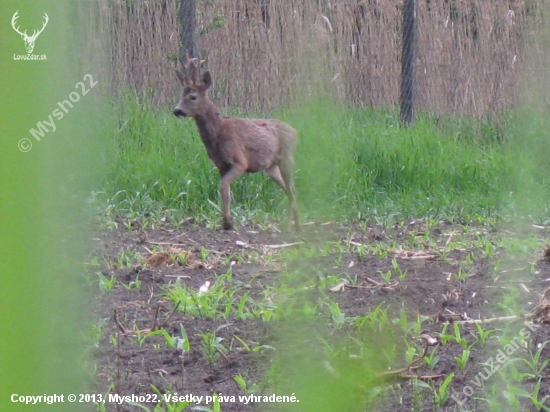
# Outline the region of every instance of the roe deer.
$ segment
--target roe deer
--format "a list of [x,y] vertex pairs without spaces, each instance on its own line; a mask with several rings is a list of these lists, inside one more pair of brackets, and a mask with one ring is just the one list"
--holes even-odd
[[297,140],[297,133],[292,127],[278,120],[233,118],[223,116],[206,94],[212,83],[211,76],[207,70],[202,76],[201,84],[197,84],[197,77],[201,63],[199,59],[187,59],[183,73],[176,70],[177,77],[184,87],[181,100],[172,113],[178,117],[192,117],[195,121],[208,156],[218,169],[221,176],[220,188],[223,216],[223,229],[228,230],[233,228],[230,206],[231,197],[230,185],[233,180],[246,173],[263,172],[274,180],[285,192],[289,202],[289,225],[294,218],[295,229],[299,232],[300,226],[293,177],[294,151]]

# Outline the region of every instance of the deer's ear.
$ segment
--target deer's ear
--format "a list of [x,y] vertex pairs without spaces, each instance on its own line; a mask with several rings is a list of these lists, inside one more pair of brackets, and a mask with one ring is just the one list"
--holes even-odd
[[207,90],[211,86],[212,82],[211,76],[208,70],[203,74],[202,78],[203,90]]
[[178,79],[183,86],[185,83],[185,78],[183,74],[178,70],[175,70],[176,74],[178,78]]

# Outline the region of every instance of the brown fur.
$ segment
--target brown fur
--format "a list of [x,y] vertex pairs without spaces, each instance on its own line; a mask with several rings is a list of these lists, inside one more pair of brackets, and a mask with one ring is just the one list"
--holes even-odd
[[295,191],[293,179],[294,151],[297,140],[297,133],[292,127],[278,120],[260,119],[229,118],[221,115],[216,107],[208,97],[207,92],[212,83],[209,71],[204,73],[201,84],[197,84],[196,77],[199,68],[196,59],[188,60],[184,73],[177,72],[178,77],[184,88],[180,102],[173,112],[177,117],[192,117],[196,122],[200,135],[209,157],[219,170],[221,176],[220,191],[223,207],[223,228],[228,230],[233,228],[230,206],[230,185],[233,180],[245,173],[263,172],[274,180],[285,192],[289,201],[289,220],[293,217],[296,230],[300,229],[299,216],[295,198]]

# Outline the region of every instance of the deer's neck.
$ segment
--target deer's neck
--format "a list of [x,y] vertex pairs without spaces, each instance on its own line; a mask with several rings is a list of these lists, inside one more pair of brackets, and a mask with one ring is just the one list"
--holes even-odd
[[204,101],[205,109],[201,114],[194,117],[202,140],[207,147],[208,148],[214,148],[218,139],[219,134],[222,127],[222,117],[214,104],[209,100]]

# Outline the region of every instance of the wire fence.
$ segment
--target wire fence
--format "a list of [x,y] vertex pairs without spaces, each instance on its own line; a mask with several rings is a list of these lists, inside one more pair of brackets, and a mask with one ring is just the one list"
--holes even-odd
[[[398,104],[400,91],[401,57],[403,42],[403,0],[360,0],[343,2],[323,0],[197,0],[199,52],[213,75],[214,85],[211,95],[218,105],[249,111],[266,112],[295,100],[322,92],[330,93],[336,102],[357,105],[385,106]],[[525,66],[527,48],[533,38],[529,35],[543,20],[542,0],[416,0],[416,81],[414,88],[416,110],[474,116],[506,110],[516,102]],[[173,104],[179,96],[179,85],[174,75],[175,59],[179,52],[179,32],[176,0],[149,0],[145,1],[101,0],[98,17],[104,44],[107,48],[108,61],[104,68],[112,79],[115,90],[129,89],[159,105]]]

